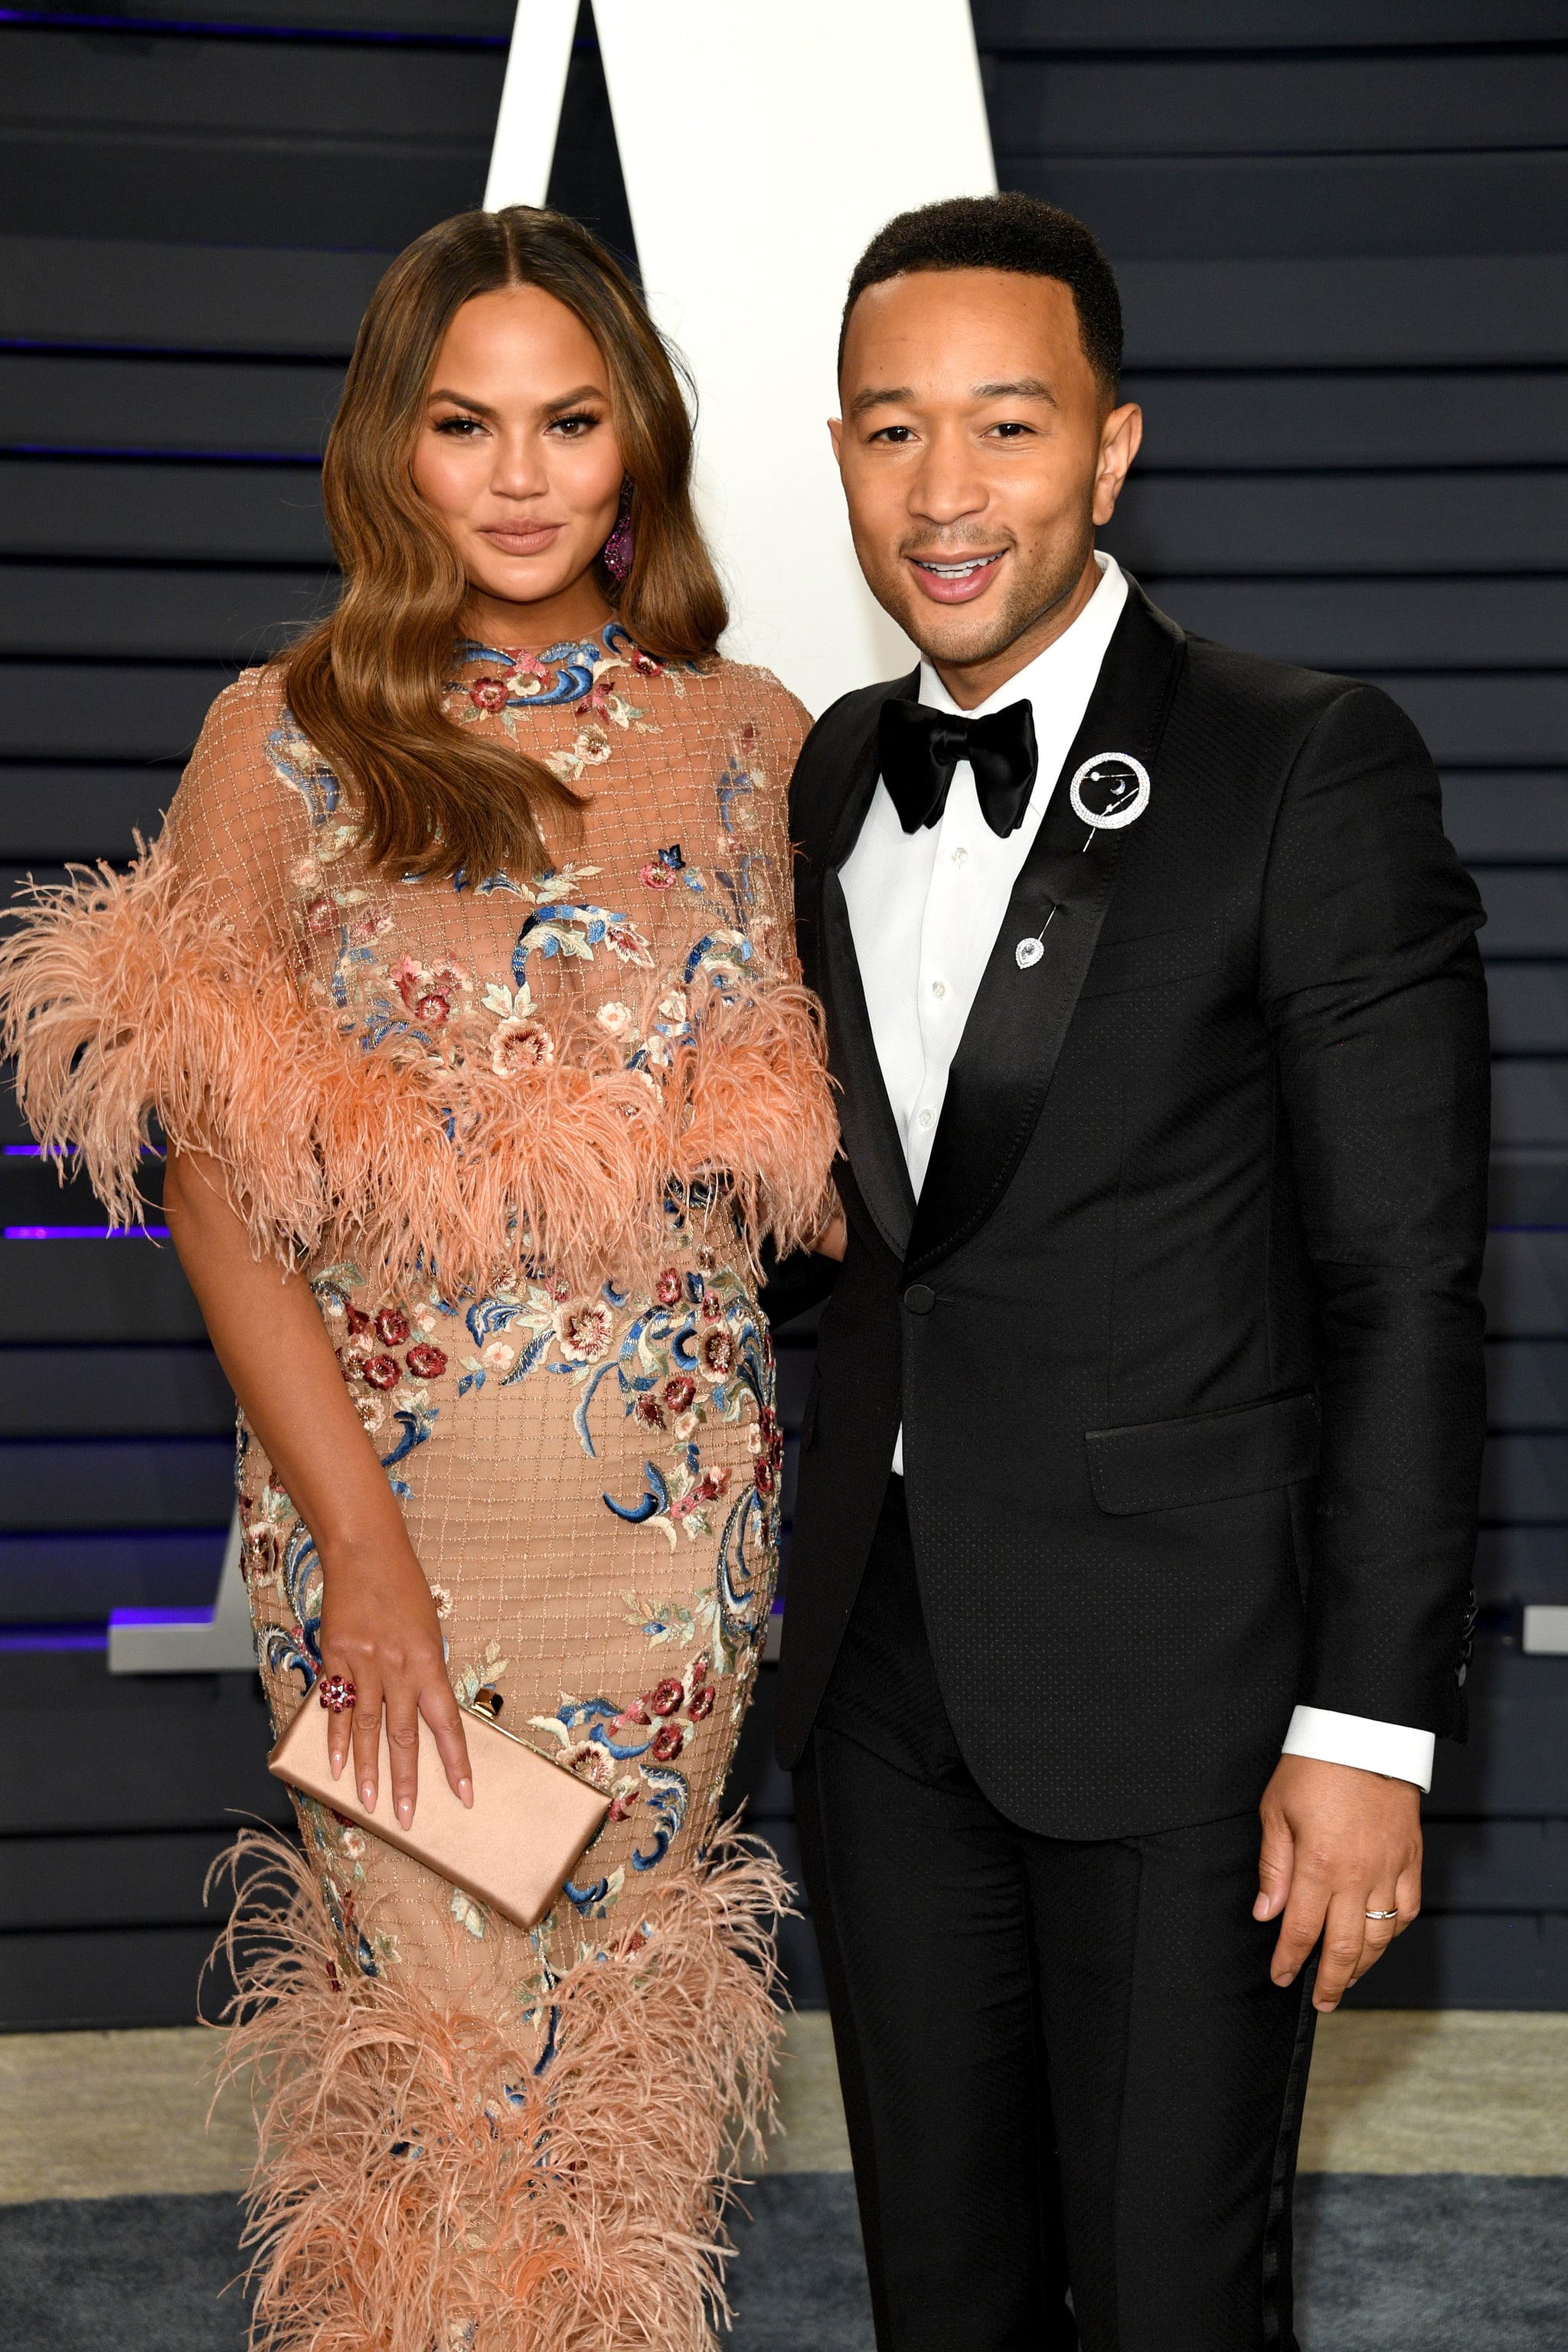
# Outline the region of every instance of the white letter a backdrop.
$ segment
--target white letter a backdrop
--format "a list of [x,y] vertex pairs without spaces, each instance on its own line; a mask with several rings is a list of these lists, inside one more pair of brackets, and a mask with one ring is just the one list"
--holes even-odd
[[[871,235],[895,213],[947,195],[994,191],[994,173],[968,0],[595,0],[595,19],[644,283],[657,320],[691,366],[699,394],[699,492],[703,518],[732,598],[727,652],[771,667],[816,714],[846,689],[909,667],[913,651],[865,591],[853,553],[825,420],[837,412],[834,354],[847,274]],[[542,202],[563,79],[563,31],[575,16],[575,0],[521,0],[486,203]]]

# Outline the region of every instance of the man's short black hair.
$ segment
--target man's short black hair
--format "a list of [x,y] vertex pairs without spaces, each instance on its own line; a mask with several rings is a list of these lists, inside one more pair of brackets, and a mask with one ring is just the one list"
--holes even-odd
[[874,236],[852,273],[841,323],[838,354],[840,371],[850,313],[860,296],[871,287],[909,272],[992,269],[1060,280],[1073,293],[1085,354],[1105,390],[1114,396],[1122,360],[1123,331],[1119,290],[1110,263],[1092,234],[1079,219],[1056,205],[1016,192],[992,195],[952,198],[898,215]]

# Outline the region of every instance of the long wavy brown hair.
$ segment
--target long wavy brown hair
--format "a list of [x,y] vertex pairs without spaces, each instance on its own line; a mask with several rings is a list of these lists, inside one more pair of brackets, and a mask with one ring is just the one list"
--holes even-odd
[[458,726],[442,709],[469,586],[454,546],[414,486],[411,459],[438,352],[454,313],[472,297],[515,284],[536,286],[572,309],[598,343],[609,377],[613,425],[630,485],[635,551],[628,576],[618,583],[598,560],[599,585],[637,644],[659,658],[700,657],[711,653],[728,619],[723,594],[691,506],[692,428],[681,376],[636,289],[610,253],[576,222],[547,209],[516,206],[459,215],[426,231],[395,261],[377,287],[361,326],[323,463],[322,498],[343,584],[335,611],[301,639],[286,663],[286,696],[296,721],[353,798],[369,857],[400,872],[485,875],[515,861],[531,868],[548,863],[542,822],[551,814],[573,831],[582,804],[542,762]]

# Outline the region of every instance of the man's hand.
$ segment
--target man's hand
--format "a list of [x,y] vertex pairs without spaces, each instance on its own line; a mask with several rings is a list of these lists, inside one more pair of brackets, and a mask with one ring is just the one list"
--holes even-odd
[[[1253,1913],[1259,1921],[1284,1916],[1270,1969],[1276,1984],[1290,1984],[1321,1936],[1322,1951],[1312,2000],[1321,2012],[1335,2009],[1344,1991],[1377,1961],[1395,1934],[1404,1932],[1419,1912],[1422,1850],[1418,1790],[1413,1784],[1336,1763],[1283,1755],[1261,1800],[1260,1891]],[[1397,1918],[1377,1920],[1366,1915],[1395,1910]]]

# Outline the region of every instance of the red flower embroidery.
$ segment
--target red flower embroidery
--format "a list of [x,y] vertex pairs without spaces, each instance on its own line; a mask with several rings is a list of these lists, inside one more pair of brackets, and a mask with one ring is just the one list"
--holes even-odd
[[353,1336],[358,1337],[368,1333],[371,1328],[371,1318],[350,1300],[345,1299],[343,1303],[348,1329]]
[[716,1294],[710,1293],[704,1297],[700,1310],[703,1319],[710,1321],[722,1320],[724,1311],[722,1302]]
[[681,1705],[684,1695],[680,1682],[668,1678],[659,1683],[650,1694],[646,1695],[647,1704],[655,1715],[667,1717],[674,1713]]
[[306,910],[305,918],[306,927],[313,935],[321,936],[332,929],[336,923],[336,912],[331,897],[321,895],[311,900]]
[[650,1720],[646,1701],[640,1697],[614,1718],[614,1728],[623,1728],[628,1726],[646,1726]]
[[437,1379],[447,1370],[447,1360],[445,1351],[434,1344],[422,1342],[416,1345],[408,1350],[406,1360],[408,1368],[418,1379]]
[[645,887],[660,891],[668,890],[674,886],[676,877],[670,869],[661,864],[650,861],[640,867],[640,878]]
[[705,1374],[713,1381],[721,1380],[731,1368],[733,1360],[733,1345],[728,1331],[721,1327],[702,1333],[699,1345],[699,1360]]
[[703,1720],[712,1712],[716,1698],[716,1691],[712,1685],[703,1685],[693,1690],[688,1710],[689,1717],[694,1723]]
[[468,688],[470,699],[477,709],[493,713],[504,710],[508,701],[508,692],[506,683],[499,677],[488,677],[474,681]]
[[650,1395],[643,1395],[637,1399],[635,1410],[637,1418],[648,1426],[662,1428],[667,1423],[664,1410],[656,1399]]
[[628,1818],[637,1799],[618,1796],[612,1801],[606,1819],[608,1823],[616,1823]]
[[668,1307],[679,1304],[681,1297],[681,1286],[679,1274],[672,1268],[666,1268],[659,1273],[655,1286],[655,1296],[659,1304]]
[[384,1308],[376,1314],[374,1320],[376,1334],[385,1347],[400,1346],[409,1339],[410,1326],[406,1317],[402,1311],[395,1308]]
[[653,677],[662,675],[667,665],[663,662],[634,646],[627,658],[630,667],[637,676]]
[[651,1744],[651,1753],[658,1762],[670,1762],[680,1754],[684,1744],[683,1734],[679,1727],[672,1724],[666,1724],[657,1733]]
[[672,1412],[679,1413],[685,1412],[690,1405],[695,1394],[695,1384],[690,1379],[679,1377],[668,1380],[662,1392],[663,1401]]
[[444,1025],[449,1017],[450,1006],[447,997],[437,992],[431,992],[417,997],[413,1008],[417,1018],[434,1027]]
[[764,1458],[760,1458],[755,1465],[753,1475],[756,1491],[764,1498],[771,1497],[774,1490],[775,1479],[773,1468],[771,1463]]
[[386,1355],[378,1355],[369,1359],[363,1367],[363,1378],[379,1390],[388,1390],[395,1386],[402,1376],[401,1368],[394,1358]]

